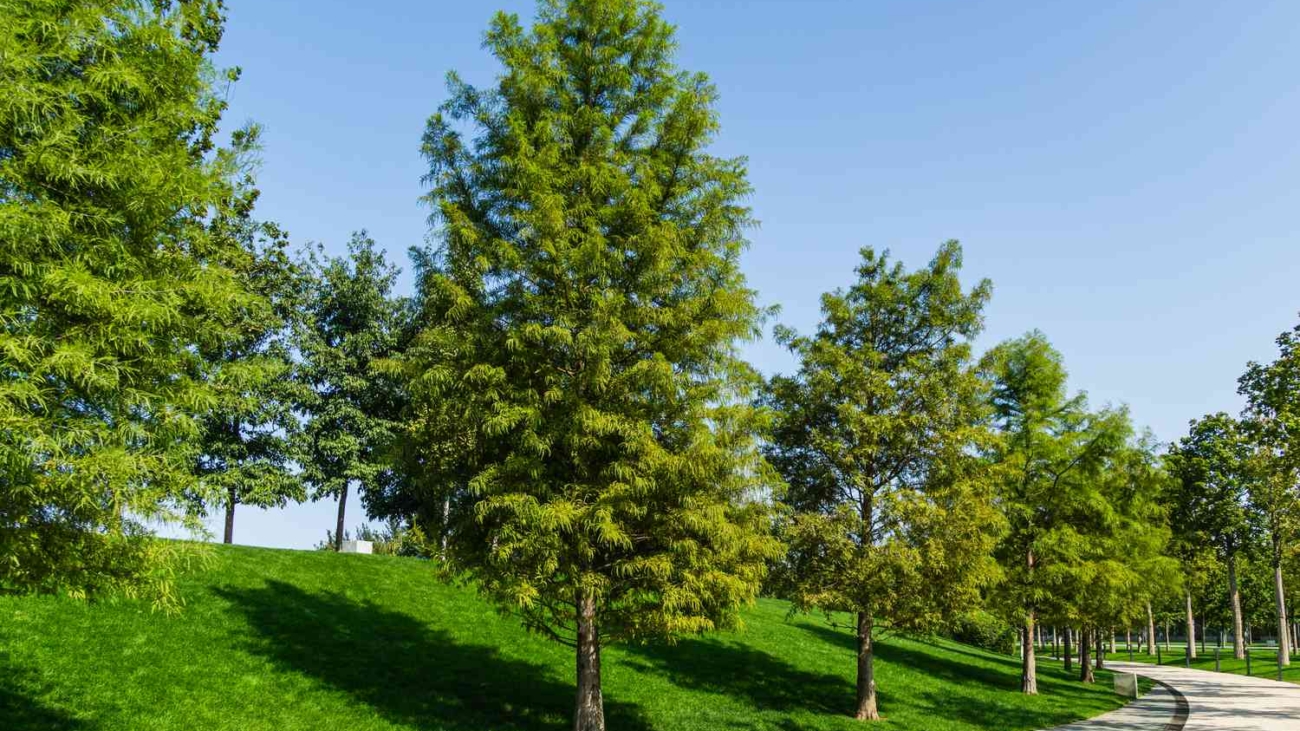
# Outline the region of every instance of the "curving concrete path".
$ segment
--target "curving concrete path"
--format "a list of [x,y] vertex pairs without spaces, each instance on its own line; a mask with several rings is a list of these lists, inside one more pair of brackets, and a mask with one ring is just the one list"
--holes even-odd
[[[1108,662],[1107,668],[1134,672],[1168,686],[1164,688],[1159,686],[1147,695],[1124,708],[1097,718],[1062,727],[1058,731],[1300,731],[1300,685],[1258,678],[1175,667],[1149,665],[1140,663]],[[1184,724],[1178,717],[1177,699],[1179,695],[1185,698],[1187,717]]]

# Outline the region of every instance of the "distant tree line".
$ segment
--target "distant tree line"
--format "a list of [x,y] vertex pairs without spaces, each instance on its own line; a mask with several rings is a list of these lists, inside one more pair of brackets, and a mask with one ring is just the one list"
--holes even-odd
[[1165,450],[1119,406],[1095,406],[1069,385],[1062,356],[1037,330],[976,354],[992,283],[962,284],[962,248],[947,241],[927,264],[910,271],[886,252],[865,247],[853,277],[821,299],[821,322],[809,333],[778,325],[775,338],[794,356],[794,371],[765,378],[739,355],[772,321],[739,268],[752,220],[745,159],[716,156],[717,93],[706,77],[676,67],[674,31],[649,0],[541,0],[533,26],[499,13],[484,38],[502,73],[485,89],[448,75],[448,99],[428,121],[423,141],[433,244],[413,248],[414,294],[396,293],[397,269],[364,231],[352,235],[345,256],[290,244],[288,232],[256,216],[255,125],[219,137],[224,86],[239,74],[211,70],[225,18],[220,0],[10,3],[0,25],[0,410],[0,591],[84,596],[130,591],[175,610],[172,567],[193,545],[152,539],[150,526],[224,517],[223,540],[235,540],[238,508],[334,499],[339,512],[324,547],[339,549],[353,495],[383,530],[360,529],[388,552],[429,557],[531,629],[575,650],[575,730],[604,729],[600,652],[608,643],[654,641],[738,626],[738,610],[766,590],[855,634],[856,719],[881,718],[873,661],[880,632],[968,633],[1005,647],[1009,627],[1023,664],[1022,692],[1037,693],[1036,646],[1049,626],[1086,683],[1118,630],[1155,640],[1156,620],[1185,619],[1187,636],[1227,626],[1240,653],[1250,626],[1270,626],[1286,662],[1297,627],[1285,587],[1297,585],[1297,471],[1300,467],[1300,328],[1280,336],[1277,361],[1250,365],[1240,381],[1244,413],[1207,415]]

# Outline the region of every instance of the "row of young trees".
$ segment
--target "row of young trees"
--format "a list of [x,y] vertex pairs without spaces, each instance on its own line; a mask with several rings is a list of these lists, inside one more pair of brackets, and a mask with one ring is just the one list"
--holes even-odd
[[1207,544],[1229,559],[1264,534],[1286,555],[1294,447],[1297,357],[1248,372],[1249,426],[1218,426],[1172,450],[1169,470],[1123,409],[1094,407],[1069,388],[1061,357],[1037,331],[975,355],[991,284],[962,285],[960,247],[952,241],[916,271],[865,248],[853,282],[822,298],[822,320],[813,333],[776,329],[798,366],[766,380],[739,356],[740,345],[760,336],[768,318],[738,266],[752,220],[744,159],[716,157],[716,91],[706,78],[675,67],[673,30],[648,0],[542,0],[531,29],[507,14],[495,17],[484,42],[504,70],[489,89],[449,76],[449,97],[423,135],[435,246],[415,250],[416,295],[394,296],[395,271],[365,235],[354,237],[347,257],[293,256],[284,231],[253,216],[255,127],[215,143],[223,102],[209,61],[221,37],[223,7],[215,0],[16,3],[0,28],[0,360],[0,590],[81,593],[147,586],[170,602],[165,543],[148,540],[147,520],[194,522],[207,510],[226,510],[226,540],[232,540],[235,505],[336,497],[340,540],[350,486],[359,486],[368,515],[425,532],[444,565],[531,629],[575,648],[575,730],[604,729],[600,648],[612,642],[654,640],[737,626],[739,609],[765,589],[836,621],[849,612],[858,643],[856,717],[878,719],[873,645],[881,630],[928,632],[979,606],[1021,628],[1024,693],[1036,693],[1035,629],[1042,623],[1081,628],[1081,648],[1099,631],[1137,624],[1178,587]]
[[1242,565],[1252,568],[1246,574],[1257,577],[1262,566],[1267,571],[1269,582],[1253,581],[1252,599],[1268,596],[1271,600],[1270,622],[1276,638],[1279,664],[1289,666],[1296,635],[1296,621],[1288,609],[1287,576],[1294,575],[1300,548],[1300,331],[1298,327],[1277,337],[1278,357],[1269,364],[1251,362],[1238,381],[1238,391],[1246,403],[1239,417],[1220,412],[1191,421],[1188,434],[1170,448],[1167,460],[1174,479],[1168,499],[1175,508],[1175,554],[1180,560],[1185,580],[1185,633],[1189,640],[1189,653],[1195,658],[1196,617],[1228,623],[1235,657],[1243,658],[1247,650],[1246,629],[1250,614],[1242,594]]

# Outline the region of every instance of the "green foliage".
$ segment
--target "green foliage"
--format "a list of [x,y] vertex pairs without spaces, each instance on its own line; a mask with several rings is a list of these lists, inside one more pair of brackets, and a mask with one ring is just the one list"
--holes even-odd
[[672,32],[654,4],[641,0],[544,0],[530,32],[505,13],[495,18],[484,43],[505,68],[494,87],[479,90],[450,75],[450,98],[429,121],[424,146],[441,244],[421,276],[421,332],[410,356],[414,413],[409,439],[425,455],[411,466],[416,484],[428,486],[424,512],[437,513],[451,502],[449,562],[477,577],[481,591],[533,629],[572,644],[586,627],[605,641],[683,634],[735,626],[738,607],[754,598],[774,545],[761,492],[769,483],[754,435],[765,423],[749,398],[761,379],[737,354],[739,341],[758,336],[761,313],[738,267],[751,214],[741,201],[749,192],[743,160],[717,158],[706,150],[717,134],[716,92],[704,76],[674,68]]
[[[1129,625],[1145,612],[1146,600],[1170,593],[1177,585],[1176,568],[1164,555],[1170,537],[1160,500],[1166,484],[1149,437],[1135,441],[1127,412],[1119,408],[1090,412],[1084,395],[1068,396],[1066,372],[1060,356],[1039,332],[1000,344],[985,355],[983,369],[990,385],[994,423],[1004,437],[989,457],[1003,468],[999,501],[1010,528],[996,552],[1007,576],[994,596],[1006,619],[1031,631],[1038,618],[1057,623],[1102,628]],[[1026,692],[1033,692],[1031,678],[1026,677]]]
[[388,489],[395,477],[389,454],[403,403],[398,373],[389,366],[398,354],[407,317],[407,302],[391,294],[398,270],[386,262],[383,253],[363,231],[352,235],[348,257],[326,257],[320,248],[312,252],[307,267],[311,273],[312,285],[296,340],[302,362],[296,374],[306,390],[303,406],[306,418],[299,435],[302,464],[301,478],[312,488],[312,499],[335,498],[340,502],[336,535],[341,533],[349,485],[359,484],[363,498]]
[[957,614],[944,623],[942,630],[943,634],[957,641],[994,652],[1011,655],[1014,651],[1017,639],[1017,629],[995,614],[981,609],[977,609]]
[[1235,556],[1250,540],[1250,522],[1246,507],[1247,471],[1250,449],[1240,424],[1227,414],[1220,412],[1191,422],[1188,434],[1170,447],[1167,462],[1170,472],[1177,481],[1173,502],[1178,512],[1180,531],[1189,537],[1184,539],[1213,546],[1223,561]]
[[[355,731],[565,731],[574,705],[569,691],[573,654],[495,613],[473,590],[431,581],[429,561],[391,557],[215,546],[210,568],[179,577],[188,611],[162,622],[134,602],[103,603],[89,608],[56,597],[0,597],[0,714],[6,731],[43,731],[84,728],[99,731],[314,731],[344,729]],[[765,599],[742,611],[746,631],[661,644],[616,646],[604,654],[609,725],[620,731],[713,731],[717,729],[848,731],[862,726],[840,712],[852,690],[852,669],[841,660],[852,644],[851,634],[829,630],[817,618],[788,618],[788,603]],[[890,689],[889,729],[900,731],[1028,731],[1056,726],[1116,708],[1124,702],[1108,686],[1083,686],[1046,667],[1039,697],[1014,694],[1017,668],[1011,659],[947,641],[923,641],[893,636],[880,640],[878,675]],[[1254,672],[1268,667],[1257,653]]]
[[797,374],[773,378],[767,401],[778,417],[766,456],[789,484],[784,500],[794,512],[784,536],[791,544],[785,574],[793,579],[790,595],[798,608],[856,612],[865,618],[863,645],[870,652],[870,624],[877,618],[899,629],[932,629],[947,614],[970,607],[997,576],[990,554],[1000,522],[992,504],[992,485],[976,453],[989,445],[980,382],[972,366],[970,342],[982,328],[981,312],[992,287],[986,280],[966,293],[960,284],[961,251],[954,241],[943,245],[928,266],[912,272],[867,248],[851,289],[822,296],[823,322],[812,336],[800,336],[782,327],[777,336],[800,360]]
[[1248,466],[1250,477],[1247,487],[1250,508],[1257,524],[1270,542],[1272,565],[1281,565],[1286,547],[1294,545],[1300,530],[1300,325],[1282,334],[1276,340],[1280,353],[1275,361],[1266,365],[1252,362],[1239,380],[1239,391],[1247,400],[1243,425],[1254,447]]
[[110,1],[73,3],[13,0],[0,13],[0,591],[94,593],[142,584],[166,605],[174,606],[162,557],[171,552],[147,542],[144,521],[186,519],[199,424],[195,417],[213,407],[218,397],[200,353],[223,347],[240,312],[264,306],[241,280],[249,252],[221,231],[223,217],[238,215],[240,166],[255,136],[237,133],[230,149],[218,149],[213,139],[225,104],[214,92],[210,57],[222,35],[222,4],[216,0],[181,2]]

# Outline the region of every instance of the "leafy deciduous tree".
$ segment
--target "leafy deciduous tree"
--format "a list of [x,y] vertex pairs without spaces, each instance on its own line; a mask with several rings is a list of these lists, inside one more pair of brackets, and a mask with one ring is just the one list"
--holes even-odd
[[392,291],[398,270],[386,262],[383,253],[363,231],[352,236],[347,257],[328,258],[320,249],[313,252],[307,264],[314,285],[307,300],[296,343],[302,362],[296,372],[306,391],[304,403],[305,421],[299,436],[303,479],[312,489],[312,499],[336,498],[338,502],[335,549],[342,547],[348,490],[355,482],[364,496],[386,490],[395,477],[389,453],[402,407],[400,380],[390,365],[399,353],[407,309],[405,301],[394,297]]

